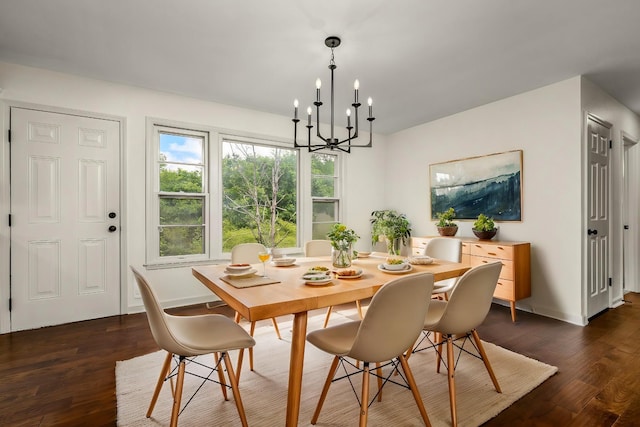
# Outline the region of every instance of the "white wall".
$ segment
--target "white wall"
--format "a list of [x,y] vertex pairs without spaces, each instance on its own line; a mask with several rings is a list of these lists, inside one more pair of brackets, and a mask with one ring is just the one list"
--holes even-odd
[[[523,150],[523,207],[522,222],[498,222],[499,232],[495,239],[531,242],[532,297],[517,303],[519,308],[576,323],[581,323],[581,243],[580,234],[581,212],[581,154],[580,77],[571,79],[470,110],[397,133],[389,137],[387,163],[387,203],[407,213],[413,225],[414,236],[437,235],[435,224],[431,219],[429,187],[429,164],[513,150]],[[459,236],[472,236],[471,221],[459,221]]]
[[[0,86],[4,89],[0,96],[3,112],[0,118],[3,131],[8,128],[8,107],[13,103],[24,103],[89,112],[125,119],[124,142],[125,165],[123,172],[125,199],[122,214],[122,231],[126,244],[126,255],[123,312],[137,311],[142,307],[132,276],[128,270],[128,265],[141,266],[145,261],[145,147],[146,117],[162,118],[244,132],[292,141],[293,132],[291,118],[244,109],[153,91],[0,62]],[[355,149],[355,153],[345,156],[346,201],[344,221],[361,235],[363,240],[369,239],[369,213],[379,207],[379,200],[384,199],[384,193],[371,190],[382,187],[384,177],[376,173],[382,163],[385,141],[383,136],[375,135],[373,149]],[[157,287],[160,298],[169,306],[214,299],[209,291],[192,276],[190,268],[148,270],[147,275]],[[9,230],[5,221],[0,221],[0,235],[2,239],[0,250],[1,275],[0,301],[6,301],[8,286],[8,249]],[[0,202],[1,214],[8,213],[8,145],[5,132],[0,157]],[[8,315],[5,303],[0,305],[0,319],[5,319],[5,326],[0,321],[0,330],[6,330]],[[360,138],[368,138],[368,133],[363,132]]]
[[[521,223],[501,222],[496,239],[531,242],[532,297],[517,303],[519,308],[578,324],[587,322],[583,283],[583,250],[584,233],[583,196],[583,136],[585,112],[593,113],[613,124],[612,197],[613,206],[612,269],[614,284],[611,301],[612,306],[621,300],[621,215],[616,205],[622,180],[621,171],[621,132],[636,138],[640,133],[640,118],[585,78],[576,77],[396,133],[388,139],[386,203],[407,213],[413,225],[415,236],[438,234],[435,224],[431,219],[429,187],[429,164],[519,149],[523,150],[523,214]],[[459,235],[472,237],[471,221],[459,221]],[[638,149],[631,163],[638,165]],[[634,212],[640,207],[637,198],[634,202]]]

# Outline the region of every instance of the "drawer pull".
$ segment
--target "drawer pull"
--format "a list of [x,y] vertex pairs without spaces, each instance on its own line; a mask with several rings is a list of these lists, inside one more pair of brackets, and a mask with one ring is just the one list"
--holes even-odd
[[488,252],[488,255],[495,256],[497,256],[497,254],[492,252]]

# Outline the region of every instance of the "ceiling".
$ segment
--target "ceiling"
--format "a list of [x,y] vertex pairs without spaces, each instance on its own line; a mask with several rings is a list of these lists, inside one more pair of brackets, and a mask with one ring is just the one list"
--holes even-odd
[[293,116],[293,98],[300,99],[302,113],[314,99],[316,77],[323,79],[323,100],[328,108],[330,50],[323,41],[329,35],[341,36],[343,44],[335,49],[336,124],[343,126],[345,110],[352,101],[353,79],[359,78],[361,102],[371,95],[374,102],[374,131],[387,134],[582,74],[636,112],[640,113],[640,0],[458,0],[452,1],[430,0],[234,0],[0,0],[0,61],[38,67],[288,116]]

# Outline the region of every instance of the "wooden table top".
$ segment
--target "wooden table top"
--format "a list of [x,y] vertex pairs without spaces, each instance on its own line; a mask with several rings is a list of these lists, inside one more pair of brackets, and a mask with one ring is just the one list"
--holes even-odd
[[[380,271],[377,267],[385,261],[386,255],[355,259],[350,269],[363,269],[363,275],[357,279],[334,279],[328,285],[307,285],[302,277],[311,267],[321,266],[336,270],[331,264],[330,257],[298,258],[293,266],[285,267],[277,267],[267,262],[267,276],[276,280],[280,283],[244,288],[237,288],[221,280],[225,273],[226,264],[211,266],[201,266],[193,267],[193,275],[212,291],[249,321],[260,320],[287,314],[292,314],[354,301],[369,298],[385,283],[403,275]],[[436,260],[431,265],[412,265],[412,270],[406,274],[429,272],[433,274],[436,281],[460,276],[471,267],[466,265],[444,261]],[[258,262],[255,266],[259,273],[262,267]]]

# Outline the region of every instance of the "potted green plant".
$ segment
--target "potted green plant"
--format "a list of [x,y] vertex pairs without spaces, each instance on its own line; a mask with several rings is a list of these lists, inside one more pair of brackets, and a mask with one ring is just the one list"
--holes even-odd
[[481,213],[475,221],[472,230],[478,239],[483,240],[491,240],[496,234],[498,232],[493,219]]
[[401,243],[408,246],[408,240],[411,235],[410,223],[404,214],[401,214],[394,210],[377,210],[372,212],[370,220],[372,229],[372,244],[374,245],[383,238],[386,240],[388,253],[394,255],[400,255],[401,247]]
[[443,212],[435,213],[438,220],[436,224],[438,231],[441,236],[453,236],[457,233],[458,229],[457,224],[453,220],[455,217],[455,211],[453,207],[451,207]]
[[351,265],[353,253],[352,252],[352,246],[359,238],[355,231],[340,223],[336,223],[326,237],[330,240],[332,248],[332,262],[335,267],[340,268],[348,267]]

